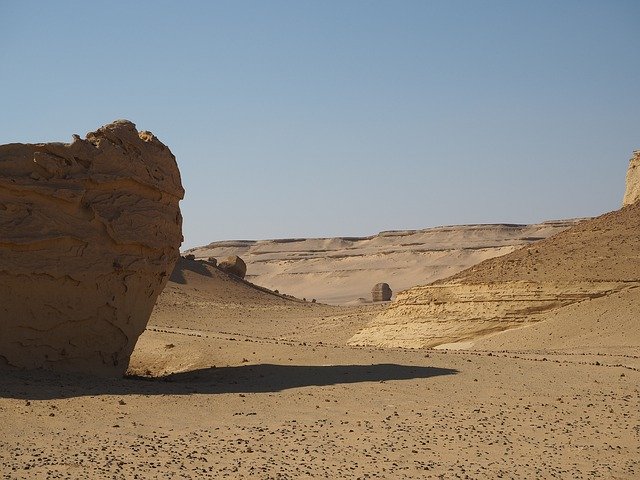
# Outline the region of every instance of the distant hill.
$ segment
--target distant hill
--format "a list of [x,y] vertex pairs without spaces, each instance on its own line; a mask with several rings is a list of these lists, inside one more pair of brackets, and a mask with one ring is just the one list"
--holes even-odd
[[315,298],[320,302],[335,304],[347,304],[360,298],[371,299],[371,288],[377,283],[384,282],[389,283],[394,293],[452,275],[484,260],[509,253],[516,249],[560,232],[576,224],[579,220],[545,222],[531,225],[496,224],[451,226],[417,230],[391,231],[368,237],[349,237],[216,242],[186,251],[199,258],[241,256],[247,265],[247,280],[270,289],[309,299]]

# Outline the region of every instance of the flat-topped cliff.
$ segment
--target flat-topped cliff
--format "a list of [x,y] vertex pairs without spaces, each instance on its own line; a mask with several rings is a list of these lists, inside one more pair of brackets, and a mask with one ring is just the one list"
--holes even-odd
[[576,224],[578,220],[565,220],[529,225],[497,224],[448,226],[417,230],[389,231],[367,237],[310,238],[251,241],[247,240],[214,242],[208,245],[187,250],[197,258],[206,259],[213,256],[219,259],[233,255],[239,255],[247,264],[247,279],[256,284],[301,298],[316,299],[321,302],[343,304],[362,298],[371,299],[371,288],[378,283],[388,283],[394,292],[449,276],[484,260],[509,253],[518,248],[560,232]]

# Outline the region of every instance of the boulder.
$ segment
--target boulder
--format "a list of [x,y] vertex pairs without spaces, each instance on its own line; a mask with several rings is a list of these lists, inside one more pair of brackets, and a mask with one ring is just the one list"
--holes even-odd
[[236,256],[229,256],[224,259],[218,264],[218,268],[222,270],[227,273],[243,279],[246,274],[246,264],[240,257]]
[[633,152],[633,156],[630,160],[626,178],[626,186],[623,201],[623,207],[638,202],[640,199],[640,150]]
[[373,287],[371,292],[372,294],[372,298],[374,302],[385,301],[390,301],[392,296],[392,291],[387,283],[378,283]]
[[145,328],[157,297],[164,287],[177,259],[182,238],[179,204],[184,194],[175,157],[153,134],[145,131],[138,132],[134,124],[120,119],[91,133],[84,140],[75,134],[72,143],[26,144],[0,145],[0,362],[18,367],[73,371],[104,375],[120,375],[125,372],[136,341]]
[[217,259],[214,257],[210,257],[207,259],[207,263],[215,267],[216,265],[217,267]]

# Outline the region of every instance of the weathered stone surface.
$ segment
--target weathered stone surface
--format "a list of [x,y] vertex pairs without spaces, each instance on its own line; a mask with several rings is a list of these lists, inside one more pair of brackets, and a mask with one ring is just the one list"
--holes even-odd
[[558,282],[540,283],[516,281],[485,284],[444,284],[415,287],[399,293],[396,300],[366,328],[354,335],[348,342],[353,345],[373,345],[386,347],[420,348],[437,346],[445,343],[462,341],[517,327],[529,322],[535,322],[538,315],[569,304],[606,295],[624,288],[626,284],[622,282],[602,282],[594,283],[584,282],[566,283]]
[[0,361],[19,367],[79,371],[110,375],[122,374],[127,368],[130,355],[149,318],[157,296],[162,290],[179,255],[182,220],[178,203],[184,194],[175,158],[167,147],[149,132],[138,132],[132,122],[119,120],[86,135],[86,141],[75,135],[72,143],[14,144],[0,146],[0,357]]
[[634,204],[640,200],[640,150],[633,152],[633,156],[630,160],[626,178],[626,186],[623,201],[623,206]]
[[392,291],[390,287],[387,283],[379,283],[373,286],[371,293],[372,295],[372,299],[374,302],[387,301],[391,300],[392,295]]
[[240,257],[236,256],[229,256],[222,260],[218,265],[219,268],[229,274],[236,276],[240,278],[244,278],[246,274],[246,264]]

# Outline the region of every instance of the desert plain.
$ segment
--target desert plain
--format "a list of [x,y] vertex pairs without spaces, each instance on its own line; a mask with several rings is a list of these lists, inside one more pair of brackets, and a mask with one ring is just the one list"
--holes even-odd
[[640,476],[640,346],[637,324],[640,313],[640,291],[635,286],[618,293],[561,308],[545,321],[480,340],[468,350],[386,348],[348,345],[349,339],[372,322],[387,305],[334,306],[309,303],[267,292],[198,262],[181,259],[135,349],[126,379],[105,379],[79,375],[11,370],[3,374],[0,395],[0,464],[4,478],[628,478]]
[[[267,242],[267,254],[247,242],[234,242],[245,251],[232,251],[233,243],[205,246],[178,260],[134,349],[124,378],[70,372],[56,368],[22,369],[5,362],[0,383],[0,473],[4,479],[159,478],[232,478],[285,479],[304,478],[621,479],[640,479],[640,203],[634,200],[620,210],[592,219],[570,220],[530,226],[466,226],[387,234],[360,239],[331,239]],[[227,274],[206,260],[218,248],[264,261],[261,267],[249,261],[246,280]],[[372,284],[388,280],[395,292],[391,302],[370,302],[366,297]],[[114,261],[116,275],[123,267]]]

